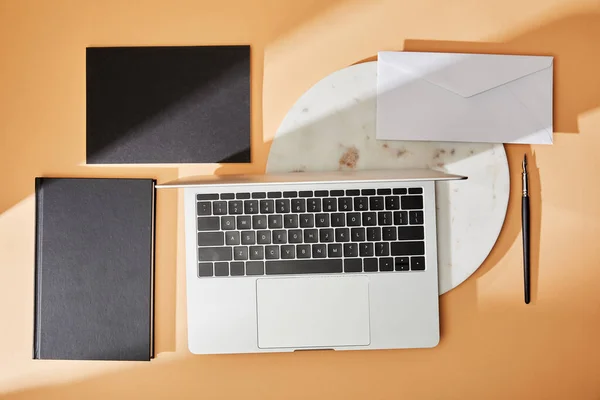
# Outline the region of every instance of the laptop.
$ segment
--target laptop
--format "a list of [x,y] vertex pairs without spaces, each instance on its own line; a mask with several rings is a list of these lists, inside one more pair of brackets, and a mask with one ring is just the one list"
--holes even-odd
[[351,350],[376,349],[424,348],[437,346],[440,336],[439,329],[435,181],[466,178],[430,170],[399,170],[282,174],[195,178],[158,185],[157,188],[184,188],[184,204],[187,296],[188,344],[191,352],[197,354],[284,352],[317,349]]

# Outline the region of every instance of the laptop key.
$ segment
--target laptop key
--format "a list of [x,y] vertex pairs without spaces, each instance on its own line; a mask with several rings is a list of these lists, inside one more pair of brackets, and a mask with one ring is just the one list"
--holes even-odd
[[382,211],[378,213],[378,225],[383,226],[388,225],[392,225],[393,223],[393,219],[392,212],[386,211]]
[[348,259],[344,260],[344,272],[349,273],[358,272],[362,272],[362,260],[360,259]]
[[398,228],[398,240],[413,240],[424,239],[424,226],[402,226]]
[[384,199],[382,196],[377,196],[375,197],[371,197],[370,200],[370,209],[373,210],[384,210],[385,206]]
[[346,219],[344,214],[342,213],[335,213],[331,214],[331,226],[334,227],[341,227],[345,226],[345,221]]
[[360,256],[363,257],[370,257],[374,256],[374,248],[373,243],[368,242],[364,242],[359,244]]
[[291,204],[291,211],[297,213],[301,213],[306,211],[306,204],[305,199],[301,198],[302,199],[292,199]]
[[408,215],[407,211],[395,211],[394,214],[394,225],[404,225],[408,224]]
[[[379,271],[382,272],[387,272],[394,271],[394,265],[391,258],[386,258],[380,258],[379,261]],[[388,261],[385,262],[381,260],[386,260],[389,259],[389,263]]]
[[250,199],[250,193],[237,193],[236,195],[236,199]]
[[231,276],[243,276],[244,274],[244,263],[242,262],[231,262],[230,265],[230,272]]
[[267,216],[265,215],[253,215],[252,218],[253,225],[253,229],[266,229],[268,226],[267,220]]
[[227,213],[227,202],[225,201],[217,201],[213,202],[213,214],[216,215],[226,215]]
[[377,225],[376,214],[377,213],[371,212],[365,212],[363,213],[362,214],[362,222],[363,226],[373,226]]
[[198,231],[205,231],[220,230],[220,218],[218,217],[198,217],[197,222],[197,227]]
[[248,247],[246,246],[235,246],[233,252],[234,250],[234,259],[237,260],[247,260],[248,258]]
[[386,210],[396,210],[400,209],[400,201],[399,196],[386,196],[385,198]]
[[276,212],[279,213],[289,213],[290,211],[290,200],[288,199],[277,199],[275,203]]
[[278,229],[283,227],[283,220],[281,215],[269,215],[268,217],[268,221],[269,229]]
[[228,203],[228,206],[229,214],[243,214],[243,201],[239,200],[233,200]]
[[358,197],[354,198],[354,210],[357,211],[364,211],[368,210],[368,198],[366,197]]
[[379,258],[379,265],[380,271],[393,271],[394,269],[394,259],[391,257],[383,257]]
[[388,242],[378,242],[376,243],[375,244],[375,255],[378,256],[389,256],[389,246]]
[[343,245],[344,251],[344,257],[358,257],[358,244],[356,243],[346,243]]
[[232,247],[198,247],[198,261],[232,261]]
[[321,199],[319,198],[309,198],[311,199],[307,199],[306,207],[308,212],[320,212],[321,210]]
[[419,209],[423,209],[423,196],[421,195],[409,195],[407,196],[402,196],[401,201],[402,209],[406,210]]
[[245,245],[251,245],[256,244],[255,233],[254,231],[245,231],[241,232],[241,243]]
[[265,253],[266,259],[279,259],[280,254],[279,250],[279,246],[275,245],[270,245],[272,246],[266,246],[265,249]]
[[260,200],[260,212],[263,214],[267,214],[274,213],[274,200]]
[[235,217],[233,216],[222,216],[221,219],[221,230],[234,230],[235,228]]
[[284,191],[283,193],[283,197],[286,198],[293,198],[298,196],[296,195],[298,195],[296,191]]
[[198,216],[211,215],[212,211],[211,202],[207,201],[197,202],[197,214]]
[[409,216],[409,218],[410,224],[415,225],[423,224],[424,220],[423,211],[410,211]]
[[350,232],[348,228],[336,228],[335,231],[336,242],[348,242],[350,239]]
[[203,200],[217,200],[219,199],[219,195],[217,194],[198,194],[197,193],[196,198],[198,201]]
[[258,205],[258,201],[256,200],[245,200],[244,203],[244,213],[247,214],[258,214],[259,210]]
[[378,262],[377,258],[365,258],[364,260],[363,258],[364,268],[364,272],[378,272]]
[[213,275],[213,263],[199,263],[198,266],[198,276],[201,277],[212,277]]
[[281,258],[284,259],[294,259],[295,257],[295,246],[293,245],[285,245],[281,246]]
[[307,243],[317,243],[318,241],[318,230],[316,229],[305,229],[304,232],[304,242]]
[[338,207],[339,211],[353,211],[352,202],[352,198],[347,197],[343,197],[338,199]]
[[379,227],[371,227],[367,228],[367,240],[373,242],[380,241],[381,239],[381,228]]
[[394,188],[393,190],[393,194],[407,194],[407,189],[405,188]]
[[353,242],[360,242],[365,241],[365,228],[360,227],[362,228],[352,228],[351,231],[351,238]]
[[253,260],[262,260],[264,257],[264,246],[251,246],[249,250],[250,250],[250,259]]
[[257,232],[257,243],[260,244],[270,244],[271,242],[271,231],[267,230],[261,230]]
[[382,230],[383,235],[383,240],[391,241],[392,240],[396,240],[396,228],[394,227],[383,227]]
[[215,276],[229,276],[229,263],[225,262],[216,262],[214,265],[215,272]]
[[332,212],[338,211],[337,210],[337,199],[335,198],[325,198],[327,199],[323,199],[323,211]]
[[304,214],[300,216],[300,227],[303,228],[310,228],[314,227],[314,214]]
[[198,246],[215,246],[224,244],[224,236],[223,232],[198,232],[197,238],[198,242]]
[[240,232],[236,231],[228,231],[225,236],[226,236],[226,244],[229,245],[239,245],[240,243]]
[[423,241],[406,241],[402,242],[391,242],[391,255],[396,256],[423,255],[425,254],[425,247]]
[[422,194],[423,192],[423,188],[419,187],[415,187],[417,188],[409,188],[408,191],[409,194]]
[[223,200],[228,200],[236,198],[234,193],[222,193],[220,197]]
[[294,274],[333,273],[342,273],[342,259],[320,259],[318,260],[289,260],[267,261],[266,264],[266,274],[269,275]]
[[246,275],[250,276],[251,275],[264,275],[264,261],[249,261],[247,262],[246,263]]
[[288,239],[289,243],[302,243],[303,239],[303,235],[302,230],[298,229],[293,229],[295,230],[289,230],[288,233]]
[[361,217],[360,213],[347,213],[347,225],[350,226],[360,226],[361,224]]
[[330,225],[329,214],[326,214],[322,213],[320,214],[316,214],[315,225],[317,227],[329,227]]
[[326,256],[326,245],[324,244],[313,244],[312,247],[312,257],[315,258],[325,258]]
[[325,243],[334,242],[334,230],[329,228],[324,228],[319,230],[319,236],[320,242]]
[[295,214],[284,215],[284,227],[287,228],[297,228],[298,226],[298,216],[299,215]]
[[310,258],[311,256],[311,249],[310,245],[306,244],[301,244],[303,245],[297,245],[296,249],[296,253],[298,258]]
[[328,257],[333,258],[343,257],[342,256],[342,245],[337,243],[332,243],[334,244],[328,244]]
[[410,264],[410,269],[412,270],[416,270],[420,271],[425,270],[425,258],[421,256],[416,256],[418,257],[411,257]]
[[236,221],[237,223],[237,229],[241,230],[250,229],[251,229],[251,217],[249,216],[238,216]]
[[252,193],[252,198],[255,199],[262,199],[266,198],[266,193],[264,192],[256,192]]
[[395,271],[408,271],[409,269],[409,258],[407,257],[396,257],[394,258],[394,262],[395,268],[394,266]]
[[277,230],[273,232],[273,243],[276,244],[286,244],[287,242],[287,231],[285,230]]

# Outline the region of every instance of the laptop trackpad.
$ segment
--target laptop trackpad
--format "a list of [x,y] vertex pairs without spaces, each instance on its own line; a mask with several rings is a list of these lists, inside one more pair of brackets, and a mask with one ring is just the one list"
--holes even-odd
[[296,348],[349,346],[370,345],[370,338],[368,277],[363,276],[352,277],[322,277],[257,279],[257,290],[258,348]]

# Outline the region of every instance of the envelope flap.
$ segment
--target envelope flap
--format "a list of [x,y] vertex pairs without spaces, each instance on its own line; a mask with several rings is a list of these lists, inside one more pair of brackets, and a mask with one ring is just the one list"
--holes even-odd
[[470,97],[547,68],[553,65],[553,57],[547,56],[490,55],[484,54],[438,53],[409,52],[379,52],[377,61],[391,64],[405,72],[464,97]]

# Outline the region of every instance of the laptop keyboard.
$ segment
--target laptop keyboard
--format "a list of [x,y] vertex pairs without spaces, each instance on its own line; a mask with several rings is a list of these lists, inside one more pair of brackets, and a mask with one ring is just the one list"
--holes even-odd
[[203,278],[210,277],[271,275],[397,272],[425,270],[424,214],[423,209],[423,188],[401,188],[260,192],[197,194],[198,277]]

